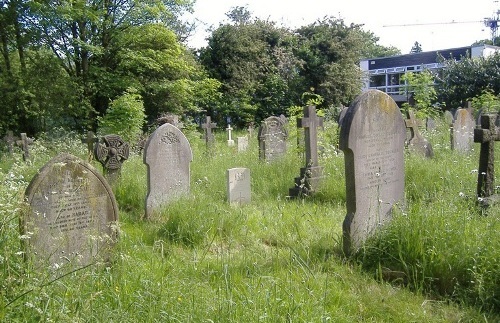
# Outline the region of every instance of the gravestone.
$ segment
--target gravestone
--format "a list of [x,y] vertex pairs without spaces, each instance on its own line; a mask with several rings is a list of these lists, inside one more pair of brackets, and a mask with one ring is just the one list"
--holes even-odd
[[180,117],[178,115],[170,113],[166,113],[159,117],[157,120],[158,125],[160,126],[166,123],[169,123],[182,130],[183,126],[182,122],[179,121]]
[[213,122],[211,122],[211,118],[210,116],[206,116],[206,118],[205,123],[202,124],[202,128],[204,131],[204,138],[208,147],[214,140],[214,134],[212,133],[212,129],[216,128],[217,124]]
[[248,135],[251,139],[253,136],[254,131],[255,125],[254,127],[254,122],[251,122],[248,126],[247,131],[248,129]]
[[429,142],[421,135],[418,127],[419,123],[414,114],[413,110],[408,110],[407,114],[408,118],[405,121],[406,126],[410,131],[411,135],[408,143],[408,147],[411,152],[415,153],[427,158],[432,158],[434,155],[432,146],[430,142]]
[[500,196],[494,194],[495,190],[494,181],[494,141],[500,141],[500,128],[495,127],[495,120],[497,116],[494,114],[484,114],[481,118],[481,127],[474,129],[474,142],[481,143],[478,173],[477,194],[479,203],[484,206],[488,206],[500,202]]
[[302,195],[310,195],[316,191],[323,176],[323,167],[319,166],[318,157],[317,132],[317,127],[323,127],[323,118],[317,116],[315,106],[304,107],[304,117],[297,119],[297,128],[304,128],[304,136],[306,163],[305,167],[301,168],[300,173],[300,177],[295,178],[295,186],[289,190],[289,196],[296,197]]
[[426,120],[426,130],[428,131],[432,131],[436,129],[436,123],[434,119],[430,117],[427,117]]
[[373,233],[376,228],[390,219],[392,208],[398,203],[402,203],[404,198],[404,147],[406,135],[405,123],[398,107],[392,98],[384,92],[377,90],[369,90],[357,97],[348,110],[341,125],[340,139],[339,146],[344,153],[345,163],[347,214],[343,224],[343,237],[344,251],[348,254],[359,249],[367,238]]
[[189,194],[190,188],[190,164],[193,158],[191,147],[185,135],[176,127],[167,122],[155,130],[150,136],[145,146],[143,161],[147,165],[148,179],[148,193],[146,199],[146,206],[145,219],[152,219],[161,209],[161,207],[183,195]]
[[27,251],[28,258],[32,259],[36,265],[48,265],[55,269],[68,265],[72,267],[85,266],[99,260],[108,260],[112,248],[117,238],[118,207],[111,188],[101,174],[89,164],[74,156],[67,154],[61,154],[48,162],[34,177],[26,190],[26,200],[29,205],[29,211],[23,219],[21,230],[23,235],[32,235],[30,239],[23,240]]
[[454,120],[454,116],[451,111],[447,110],[444,113],[444,117],[445,123],[447,126],[451,126]]
[[92,131],[87,131],[87,135],[86,137],[82,139],[82,143],[86,143],[87,145],[88,154],[87,158],[88,162],[91,162],[93,158],[94,146],[98,141],[98,139]]
[[469,152],[472,148],[473,139],[474,135],[475,122],[473,117],[471,113],[466,109],[458,109],[455,115],[451,130],[451,149],[463,153]]
[[114,182],[119,176],[123,162],[129,158],[129,144],[123,141],[123,140],[120,136],[113,134],[103,136],[99,142],[95,145],[94,152],[95,158],[103,165],[104,173],[110,182]]
[[238,152],[242,152],[247,150],[249,143],[249,141],[248,136],[244,136],[242,137],[237,137],[237,142]]
[[251,202],[251,192],[250,173],[250,169],[246,168],[232,168],[227,170],[227,192],[228,200],[230,204],[236,204],[240,205],[247,204]]
[[14,136],[12,131],[9,130],[3,138],[3,139],[7,145],[8,150],[9,154],[13,154],[14,146],[14,145],[19,139],[19,138]]
[[24,161],[28,161],[30,159],[30,155],[29,146],[34,143],[34,139],[32,138],[27,137],[27,134],[25,133],[21,133],[21,139],[16,141],[16,144],[22,149],[23,153],[23,159]]
[[232,131],[233,129],[230,124],[229,124],[227,128],[226,129],[227,133],[228,131],[228,138],[227,142],[228,146],[234,146],[234,140],[232,138]]
[[348,107],[343,107],[343,108],[340,113],[339,115],[338,122],[339,125],[342,124],[345,114],[347,113]]
[[258,132],[259,144],[259,156],[261,160],[272,161],[278,159],[286,154],[287,142],[288,133],[282,119],[275,116],[271,116],[264,120],[261,125]]

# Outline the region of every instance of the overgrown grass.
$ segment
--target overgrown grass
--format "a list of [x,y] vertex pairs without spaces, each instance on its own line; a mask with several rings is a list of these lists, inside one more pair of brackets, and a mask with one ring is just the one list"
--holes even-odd
[[[322,162],[326,176],[320,193],[306,199],[288,199],[287,194],[304,163],[294,146],[296,142],[292,130],[287,157],[272,163],[258,161],[257,138],[252,138],[248,151],[238,153],[235,147],[227,147],[224,134],[217,134],[217,142],[209,154],[198,133],[187,133],[193,150],[194,159],[191,166],[191,193],[165,207],[155,221],[143,221],[146,187],[146,170],[141,156],[133,154],[124,164],[121,179],[112,186],[120,208],[121,233],[112,264],[96,264],[71,273],[60,272],[58,276],[27,270],[23,262],[18,229],[18,218],[21,212],[23,191],[31,178],[47,160],[64,150],[85,159],[85,146],[73,135],[52,140],[37,140],[33,152],[33,161],[26,165],[17,152],[14,158],[3,157],[0,164],[2,180],[0,199],[0,321],[28,322],[43,321],[70,322],[89,321],[102,322],[283,322],[301,321],[316,322],[420,322],[497,321],[499,309],[500,245],[498,208],[483,213],[475,206],[477,151],[466,157],[449,150],[449,135],[442,124],[440,129],[427,135],[433,144],[436,156],[432,161],[407,155],[406,168],[406,208],[397,212],[392,222],[371,239],[353,259],[345,259],[341,252],[342,223],[345,213],[344,163],[342,154],[336,151],[332,133],[323,144]],[[226,200],[226,168],[247,167],[251,172],[252,202],[244,207],[230,206]]]

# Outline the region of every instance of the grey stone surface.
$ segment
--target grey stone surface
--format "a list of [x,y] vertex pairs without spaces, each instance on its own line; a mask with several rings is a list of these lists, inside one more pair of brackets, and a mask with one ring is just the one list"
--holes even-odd
[[436,123],[434,119],[429,117],[427,117],[426,120],[426,130],[428,131],[432,131],[436,129]]
[[117,238],[118,207],[112,190],[102,175],[88,163],[74,156],[67,154],[61,154],[48,162],[31,181],[25,193],[26,200],[29,205],[29,211],[23,219],[21,228],[23,236],[32,236],[23,240],[26,244],[28,258],[33,260],[37,266],[51,266],[55,268],[66,265],[75,266],[84,266],[99,260],[108,260],[112,248]]
[[474,119],[471,113],[466,109],[458,109],[455,114],[454,119],[453,125],[451,131],[451,149],[464,153],[469,152],[472,148],[473,139],[474,135],[474,129],[476,124]]
[[217,125],[217,124],[211,121],[211,117],[210,116],[206,116],[205,123],[204,123],[201,125],[203,130],[204,130],[204,138],[206,142],[207,146],[209,146],[215,139],[213,132],[212,134],[212,129],[215,129]]
[[447,126],[451,126],[454,120],[454,116],[452,112],[448,110],[447,109],[444,113],[444,119],[445,123]]
[[345,115],[341,127],[339,147],[344,152],[346,183],[346,198],[347,214],[343,224],[343,235],[344,251],[348,254],[360,248],[368,236],[372,234],[377,227],[390,219],[392,208],[399,203],[403,203],[404,195],[404,149],[406,134],[405,123],[398,107],[392,98],[385,93],[377,90],[369,90],[356,98]]
[[23,153],[23,160],[26,161],[30,160],[31,156],[30,155],[29,146],[33,144],[34,143],[34,139],[33,138],[29,138],[26,133],[21,133],[21,139],[16,141],[16,144],[22,149]]
[[145,146],[143,160],[147,166],[148,192],[146,199],[146,205],[145,218],[149,219],[156,218],[159,212],[163,206],[183,195],[188,194],[190,190],[190,164],[193,158],[191,147],[185,135],[176,127],[171,124],[166,123],[155,130],[150,136]]
[[249,140],[248,136],[243,136],[241,137],[237,137],[237,144],[238,152],[242,152],[248,150]]
[[285,155],[286,154],[288,133],[282,118],[274,116],[269,117],[263,121],[259,129],[258,135],[259,141],[259,156],[261,160],[272,161]]
[[8,150],[9,153],[12,154],[14,150],[14,145],[19,138],[14,136],[12,131],[9,130],[3,138],[3,139],[7,146]]
[[416,118],[412,110],[408,110],[407,116],[409,117],[405,121],[406,126],[410,131],[410,138],[408,141],[408,148],[410,152],[420,155],[427,158],[432,158],[434,155],[433,149],[431,143],[420,134],[419,128],[420,122]]
[[251,202],[251,190],[250,173],[250,169],[246,168],[232,168],[227,170],[227,194],[228,200],[230,204],[236,204],[241,205],[246,204]]
[[104,172],[108,181],[112,182],[116,181],[120,174],[122,165],[129,156],[129,144],[123,141],[123,140],[119,135],[113,134],[103,136],[95,146],[94,153],[96,160],[102,164]]

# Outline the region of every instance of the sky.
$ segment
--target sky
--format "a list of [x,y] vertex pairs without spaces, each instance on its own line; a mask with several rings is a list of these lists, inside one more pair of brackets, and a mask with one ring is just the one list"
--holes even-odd
[[378,43],[384,46],[393,46],[399,49],[403,55],[409,53],[415,42],[419,42],[423,51],[428,51],[468,46],[477,40],[491,39],[491,29],[484,25],[484,18],[498,18],[496,13],[500,8],[500,2],[491,0],[467,0],[463,1],[453,0],[380,0],[376,1],[364,0],[245,0],[196,0],[194,8],[194,14],[185,18],[190,21],[195,21],[197,25],[196,33],[191,37],[188,44],[192,47],[197,48],[206,46],[206,38],[209,34],[206,30],[211,27],[216,28],[221,23],[228,22],[226,15],[233,7],[240,6],[246,7],[251,13],[253,17],[276,22],[278,26],[283,26],[294,28],[307,25],[326,16],[330,16],[343,19],[346,24],[363,24],[363,30],[372,32],[380,39]]

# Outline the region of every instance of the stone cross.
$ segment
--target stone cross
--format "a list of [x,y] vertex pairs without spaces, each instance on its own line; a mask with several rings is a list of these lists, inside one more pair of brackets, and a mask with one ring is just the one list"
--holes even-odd
[[7,144],[9,153],[11,154],[13,153],[14,145],[14,144],[19,138],[14,136],[12,131],[9,130],[5,136],[4,135],[3,139]]
[[35,139],[27,137],[26,133],[21,133],[21,140],[16,141],[16,144],[22,148],[23,152],[23,160],[26,161],[30,159],[29,145],[33,144],[34,140]]
[[82,139],[82,143],[86,143],[87,145],[88,153],[88,157],[87,155],[88,162],[91,162],[93,158],[94,145],[97,141],[98,143],[98,139],[92,131],[87,131],[87,135],[86,137]]
[[213,122],[211,122],[211,118],[210,116],[206,116],[206,120],[205,123],[202,124],[202,128],[204,129],[205,134],[205,138],[207,145],[212,142],[213,142],[214,138],[212,131],[213,128],[216,128],[217,124]]
[[409,118],[405,120],[406,128],[410,129],[411,137],[408,141],[408,145],[411,150],[425,157],[430,158],[434,156],[432,145],[421,135],[418,127],[421,125],[421,121],[417,120],[412,110],[408,110],[407,114]]
[[474,142],[481,144],[478,174],[478,178],[477,191],[478,199],[483,206],[488,206],[494,202],[492,197],[494,193],[494,141],[500,141],[500,128],[495,128],[495,123],[496,115],[492,114],[486,114],[481,116],[481,128],[474,129]]
[[230,124],[229,124],[227,128],[226,129],[228,132],[228,141],[227,139],[228,146],[234,146],[234,140],[232,138],[232,131],[233,129]]
[[114,134],[109,134],[111,135],[106,135],[101,138],[101,141],[96,144],[94,152],[96,158],[102,165],[107,176],[110,181],[114,181],[119,176],[123,162],[128,159],[129,155],[129,144],[123,141],[121,137]]
[[317,129],[319,127],[323,127],[323,118],[317,116],[315,106],[304,107],[304,117],[297,119],[297,128],[304,128],[304,135],[306,162],[306,166],[301,169],[301,176],[295,179],[295,187],[289,190],[290,196],[297,196],[301,194],[313,193],[317,188],[322,175],[322,167],[320,167],[318,162]]

